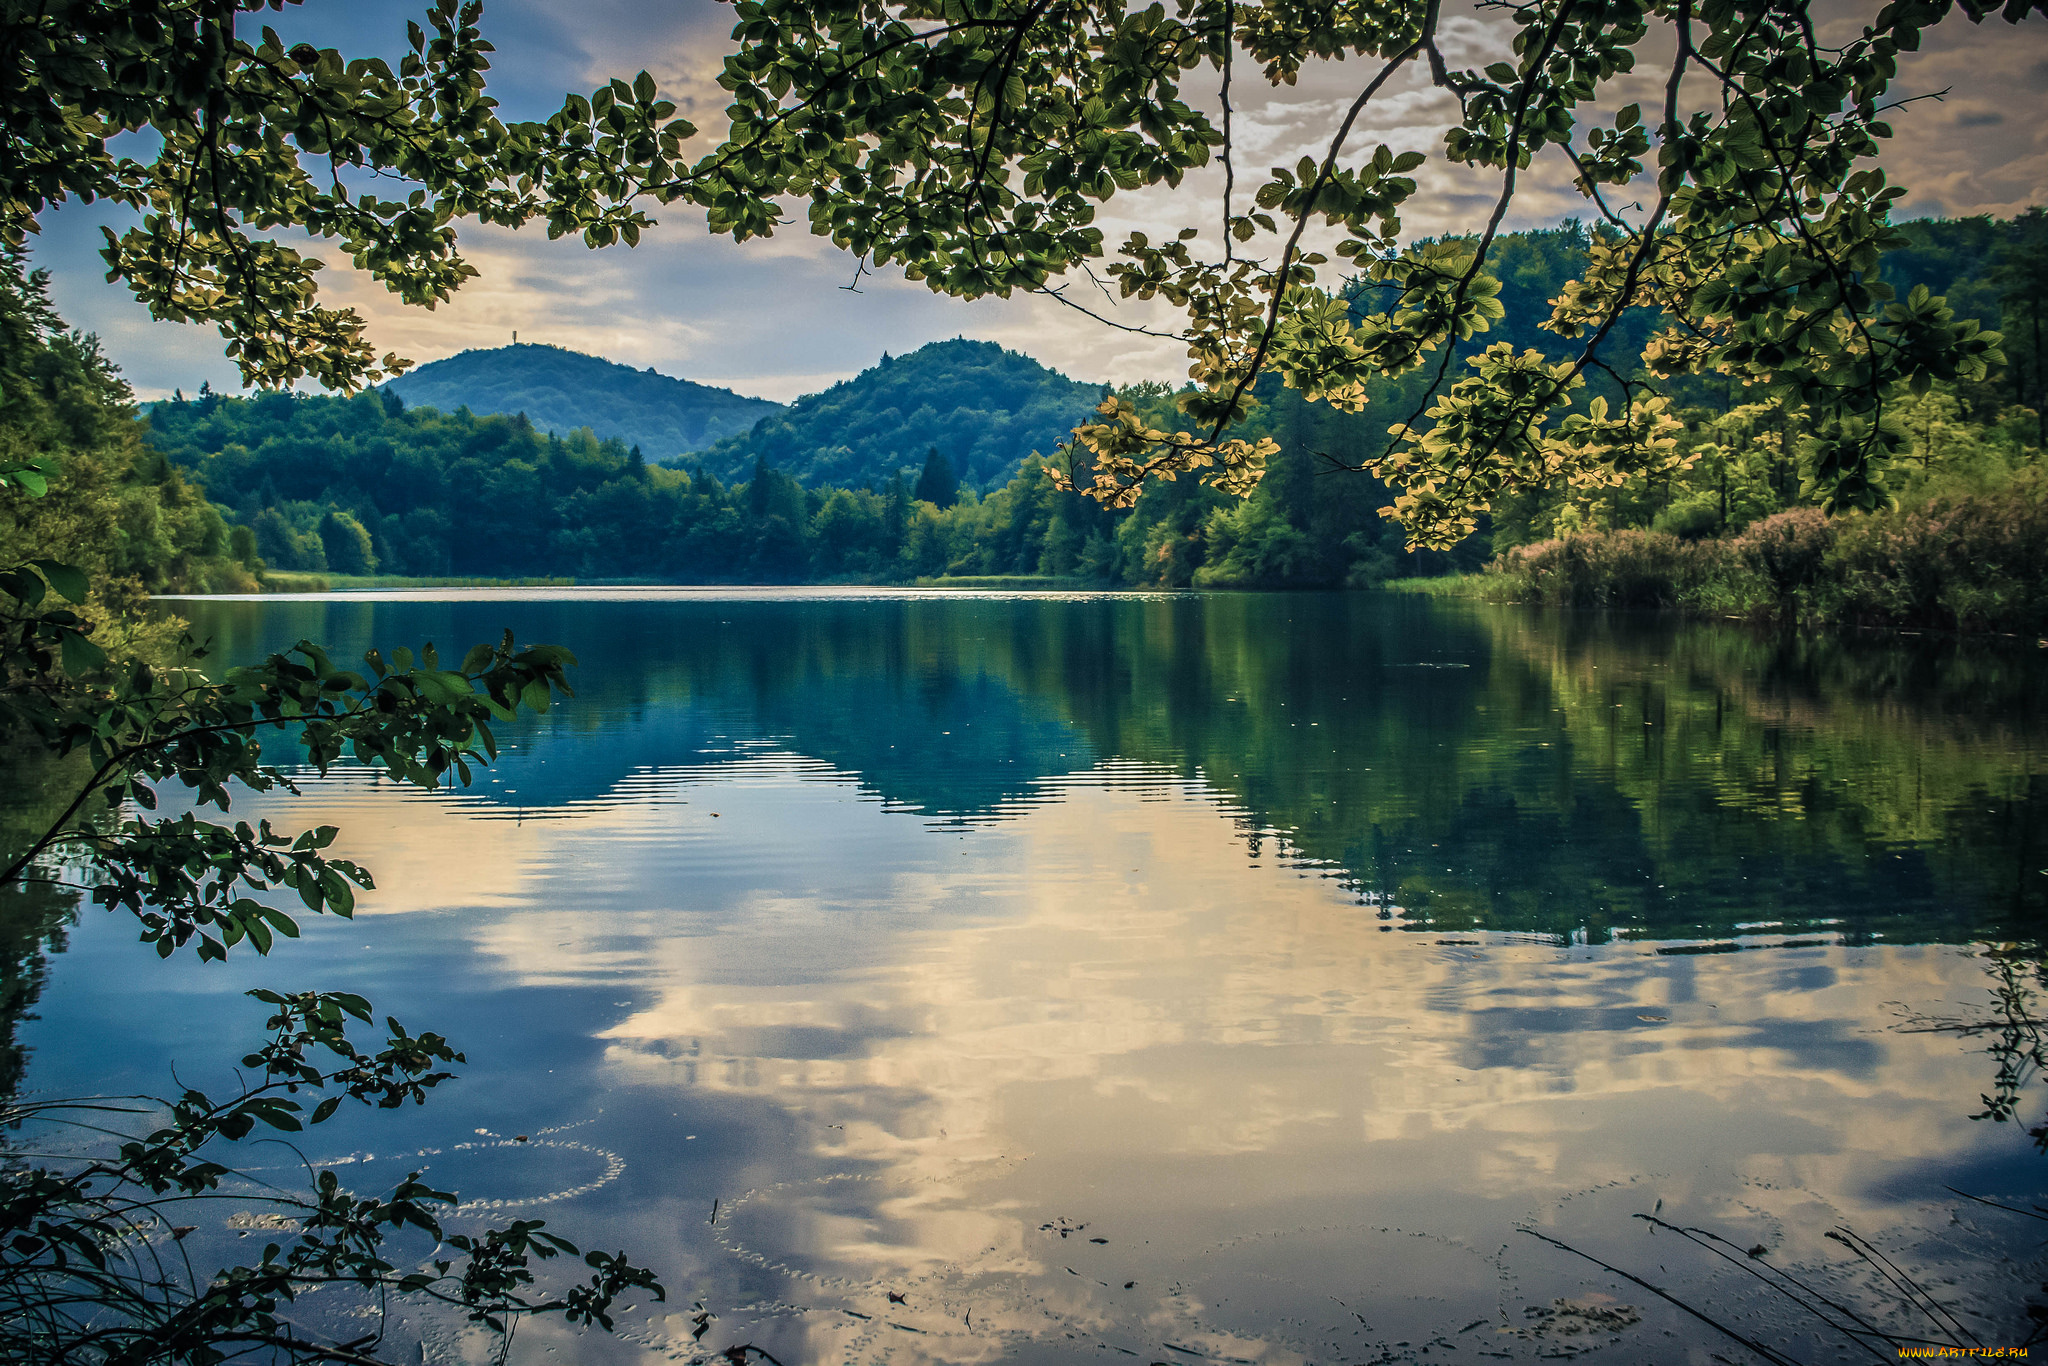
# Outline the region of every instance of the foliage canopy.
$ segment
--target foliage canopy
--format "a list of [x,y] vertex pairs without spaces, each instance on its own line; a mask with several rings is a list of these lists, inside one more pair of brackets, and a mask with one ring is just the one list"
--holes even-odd
[[[1716,372],[1802,411],[1818,487],[1831,507],[1878,505],[1884,460],[1903,438],[1888,408],[1900,388],[1979,380],[2002,360],[1998,341],[1921,289],[1898,297],[1876,277],[1879,254],[1905,241],[1887,217],[1901,191],[1874,166],[1900,61],[1933,24],[2042,13],[2046,0],[1891,0],[1844,46],[1821,43],[1805,0],[1536,0],[1495,6],[1513,23],[1513,60],[1457,71],[1442,56],[1442,1],[1182,0],[1172,12],[1098,0],[741,0],[721,83],[732,95],[724,137],[692,161],[682,146],[695,132],[645,74],[569,99],[546,123],[503,123],[482,90],[488,61],[475,0],[438,0],[398,67],[239,32],[240,17],[285,0],[152,0],[140,5],[5,5],[7,143],[0,155],[0,232],[19,243],[52,201],[105,196],[143,211],[143,223],[107,244],[109,266],[161,317],[217,322],[249,381],[277,385],[306,375],[344,388],[403,366],[370,350],[359,315],[318,305],[313,262],[267,235],[291,225],[334,240],[407,302],[433,304],[474,272],[455,251],[454,221],[548,222],[550,233],[633,243],[650,221],[641,203],[690,203],[737,241],[773,233],[802,201],[811,227],[871,266],[891,265],[959,298],[1045,290],[1108,255],[1098,208],[1113,197],[1222,161],[1227,189],[1213,244],[1192,224],[1164,243],[1133,233],[1105,270],[1126,296],[1163,299],[1181,311],[1195,387],[1178,401],[1196,430],[1170,431],[1114,404],[1078,433],[1091,493],[1127,504],[1148,479],[1187,474],[1239,493],[1256,484],[1271,446],[1232,434],[1268,371],[1307,398],[1357,410],[1371,381],[1425,368],[1430,380],[1371,467],[1398,492],[1391,511],[1418,545],[1454,543],[1498,497],[1542,483],[1595,487],[1682,464],[1660,378]],[[1485,335],[1505,313],[1488,257],[1525,171],[1556,155],[1604,222],[1586,270],[1551,303],[1547,326],[1581,348],[1564,361],[1493,341],[1454,379],[1455,343]],[[1476,239],[1403,245],[1400,216],[1427,152],[1350,143],[1354,129],[1398,75],[1412,68],[1459,101],[1441,156],[1500,177],[1494,211]],[[1323,152],[1237,191],[1228,86],[1240,60],[1274,84],[1294,83],[1307,62],[1365,58],[1368,70]],[[1667,315],[1617,399],[1574,401],[1617,319],[1636,306]],[[1302,240],[1315,222],[1341,231],[1336,256],[1393,293],[1385,308],[1356,319],[1318,273],[1332,263]],[[1662,102],[1612,108],[1637,67],[1661,67]],[[147,127],[162,141],[153,161],[115,156],[108,139]],[[1188,102],[1198,78],[1222,94],[1220,122]],[[388,201],[358,185],[385,174],[419,187]],[[1641,185],[1649,203],[1632,215],[1617,202]]]
[[[11,783],[0,845],[0,898],[78,896],[131,915],[158,956],[217,960],[300,934],[285,896],[315,914],[351,915],[370,872],[330,852],[337,830],[276,831],[269,822],[204,818],[208,806],[227,812],[235,789],[292,788],[292,774],[264,758],[263,740],[288,736],[320,772],[346,756],[422,786],[462,780],[496,754],[493,727],[565,693],[569,652],[554,646],[480,645],[446,668],[431,648],[370,654],[359,672],[310,643],[212,678],[175,624],[136,621],[138,591],[246,571],[224,554],[221,515],[141,442],[126,387],[89,341],[65,330],[12,253],[0,266],[0,579],[0,751]],[[1,1047],[0,1128],[59,1125],[96,1135],[88,1151],[36,1152],[17,1136],[0,1160],[0,1358],[27,1363],[213,1363],[232,1360],[379,1362],[383,1331],[345,1317],[339,1330],[299,1300],[320,1287],[375,1309],[388,1299],[435,1302],[497,1333],[536,1313],[610,1328],[612,1305],[626,1292],[663,1293],[650,1272],[601,1249],[581,1255],[590,1276],[557,1297],[541,1292],[533,1264],[580,1250],[533,1219],[461,1234],[441,1227],[454,1198],[409,1176],[384,1195],[356,1195],[324,1171],[305,1193],[257,1196],[282,1236],[253,1261],[203,1273],[195,1212],[229,1197],[226,1146],[257,1132],[296,1133],[331,1120],[346,1100],[390,1110],[423,1101],[464,1059],[445,1038],[385,1020],[385,1038],[367,1044],[350,1030],[373,1019],[370,1003],[349,992],[264,992],[268,1040],[241,1056],[245,1079],[226,1093],[182,1086],[176,1096],[17,1101],[19,1051]],[[155,815],[164,786],[187,789],[179,813]],[[134,463],[152,456],[160,477],[137,479]],[[43,788],[26,817],[13,806]]]

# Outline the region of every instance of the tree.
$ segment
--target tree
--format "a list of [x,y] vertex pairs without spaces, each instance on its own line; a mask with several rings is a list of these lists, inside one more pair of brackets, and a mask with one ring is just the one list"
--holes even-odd
[[[321,307],[313,276],[321,264],[274,237],[289,226],[332,240],[406,303],[433,305],[477,272],[455,252],[455,219],[514,225],[545,217],[551,237],[580,232],[591,245],[636,241],[649,219],[627,201],[670,180],[680,139],[692,132],[645,76],[568,99],[547,123],[503,124],[483,88],[491,49],[477,28],[478,0],[435,0],[422,25],[410,23],[400,66],[282,42],[268,27],[252,42],[239,28],[243,20],[286,0],[153,0],[121,5],[8,3],[0,9],[0,48],[11,76],[0,89],[8,134],[0,158],[0,243],[22,246],[46,206],[72,199],[107,199],[143,213],[142,223],[106,241],[109,278],[123,280],[157,317],[217,324],[247,383],[278,386],[306,376],[345,390],[404,369],[396,355],[376,357],[354,310]],[[109,140],[145,129],[158,141],[152,161],[115,154]],[[380,200],[373,177],[397,177],[419,193]]]
[[[1874,167],[1895,69],[1931,23],[1995,12],[1984,0],[1889,4],[1845,47],[1823,47],[1800,0],[1537,0],[1513,6],[1516,61],[1452,71],[1438,48],[1439,0],[1392,0],[1337,17],[1323,5],[1192,0],[1175,15],[1105,3],[1020,0],[964,16],[938,6],[819,0],[794,5],[743,3],[724,82],[735,96],[730,140],[693,168],[686,192],[701,197],[708,177],[732,197],[712,210],[712,227],[742,238],[772,231],[774,195],[808,194],[811,227],[875,265],[894,262],[935,289],[966,297],[1039,289],[1105,254],[1096,206],[1121,190],[1180,180],[1220,157],[1225,191],[1215,247],[1193,223],[1163,244],[1133,233],[1108,271],[1123,293],[1180,307],[1196,386],[1178,401],[1200,432],[1151,427],[1114,402],[1078,434],[1096,496],[1126,505],[1149,477],[1186,473],[1238,493],[1256,484],[1272,443],[1229,434],[1254,407],[1253,384],[1269,370],[1306,397],[1357,411],[1380,382],[1427,367],[1422,401],[1397,413],[1391,448],[1363,464],[1395,488],[1394,514],[1417,544],[1447,545],[1465,534],[1498,495],[1540,483],[1604,484],[1677,466],[1674,420],[1655,380],[1718,371],[1801,408],[1818,478],[1835,507],[1880,500],[1880,463],[1900,440],[1884,405],[1899,386],[1980,377],[1999,362],[1998,342],[1921,290],[1897,300],[1874,278],[1880,252],[1902,240],[1886,218],[1900,191]],[[1545,325],[1583,348],[1566,362],[1497,342],[1467,357],[1470,374],[1450,379],[1460,348],[1504,319],[1500,282],[1487,268],[1499,227],[1533,158],[1553,150],[1602,220],[1585,272],[1558,296]],[[1347,150],[1350,134],[1394,76],[1411,67],[1460,100],[1442,150],[1448,161],[1499,171],[1500,191],[1484,230],[1471,238],[1402,246],[1399,215],[1426,155],[1415,149]],[[1350,56],[1372,63],[1320,158],[1304,158],[1237,198],[1228,92],[1236,58],[1251,58],[1272,83],[1293,82],[1306,62]],[[1603,339],[1636,306],[1666,313],[1620,403],[1573,403]],[[1392,294],[1387,307],[1355,321],[1318,281],[1328,258],[1302,243],[1314,221],[1342,231],[1333,251]],[[1659,111],[1623,104],[1609,128],[1578,125],[1647,50],[1669,50]],[[1205,68],[1221,93],[1221,126],[1182,99],[1182,82]],[[2002,11],[2014,23],[2048,5],[2013,0]],[[1633,217],[1619,206],[1640,187],[1648,207]]]
[[[1514,60],[1454,71],[1443,57],[1441,0],[1381,0],[1339,13],[1311,0],[1187,0],[1175,14],[1103,0],[996,0],[966,13],[931,0],[741,0],[721,83],[733,94],[725,137],[689,163],[681,144],[695,132],[645,74],[570,98],[547,123],[503,124],[482,89],[487,57],[474,0],[438,0],[398,67],[239,34],[239,12],[283,0],[148,0],[128,6],[7,6],[0,41],[12,71],[0,171],[0,235],[22,242],[47,203],[97,195],[147,211],[143,224],[107,244],[108,264],[158,316],[216,322],[250,382],[279,384],[304,374],[344,388],[405,364],[370,352],[358,315],[318,305],[311,260],[259,232],[294,226],[335,241],[409,303],[439,301],[474,271],[455,253],[455,221],[547,222],[594,245],[639,239],[647,201],[702,207],[712,230],[742,240],[774,233],[791,198],[808,200],[807,223],[870,268],[893,264],[951,296],[1063,295],[1058,280],[1105,257],[1101,203],[1220,162],[1225,186],[1211,241],[1191,222],[1166,243],[1133,233],[1105,271],[1124,293],[1179,308],[1195,386],[1177,400],[1197,431],[1150,426],[1111,400],[1067,452],[1096,498],[1127,507],[1147,480],[1186,473],[1236,494],[1255,486],[1274,444],[1234,434],[1269,372],[1309,399],[1357,412],[1387,380],[1422,371],[1421,399],[1398,406],[1388,448],[1360,462],[1397,491],[1390,512],[1421,546],[1455,543],[1499,497],[1544,483],[1596,487],[1682,467],[1665,380],[1712,372],[1796,408],[1816,481],[1831,507],[1880,503],[1884,462],[1904,439],[1886,409],[1899,387],[1982,380],[2002,359],[1998,341],[1919,288],[1898,299],[1878,277],[1879,256],[1905,240],[1887,219],[1903,191],[1875,167],[1899,64],[1933,24],[2048,13],[2045,0],[1891,0],[1844,46],[1823,45],[1803,0],[1526,0],[1512,5]],[[1490,257],[1524,172],[1552,154],[1600,218],[1586,269],[1557,296],[1543,325],[1582,349],[1563,361],[1498,341],[1471,349],[1507,312]],[[1396,76],[1412,69],[1459,100],[1443,158],[1500,174],[1486,226],[1470,238],[1403,245],[1400,216],[1426,153],[1348,144]],[[1322,153],[1239,191],[1228,89],[1242,59],[1273,84],[1295,82],[1305,64],[1353,57],[1368,70]],[[1604,341],[1635,307],[1666,315],[1614,402],[1581,395]],[[1304,237],[1319,222],[1339,259],[1384,289],[1385,307],[1357,318],[1318,273],[1332,261]],[[1581,127],[1587,109],[1611,107],[1644,53],[1664,53],[1659,105],[1622,104],[1609,124]],[[154,162],[115,158],[107,139],[147,127],[162,141]],[[412,180],[417,200],[381,200],[350,185],[365,172]],[[1196,72],[1217,84],[1220,121],[1182,98]]]
[[[1998,251],[1993,276],[2003,290],[2003,301],[2016,317],[2023,314],[2028,325],[2022,348],[2024,359],[2016,357],[2011,371],[2017,401],[2035,407],[2037,438],[2048,445],[2048,368],[2048,352],[2044,352],[2042,314],[2044,304],[2048,304],[2048,211],[2036,205],[2012,224],[2008,237]],[[2031,384],[2027,383],[2027,360],[2031,360]]]
[[942,510],[953,506],[958,498],[958,478],[952,463],[934,446],[929,449],[924,465],[914,487],[913,497],[917,500],[931,503]]
[[[331,852],[337,830],[276,831],[269,823],[204,819],[209,805],[227,813],[235,791],[291,787],[291,775],[263,761],[261,741],[284,734],[323,772],[345,754],[423,787],[463,780],[495,754],[494,726],[567,693],[568,651],[501,640],[444,669],[432,648],[370,655],[359,673],[310,643],[209,680],[193,641],[133,613],[138,588],[244,569],[218,552],[254,555],[253,534],[201,555],[220,515],[143,447],[127,388],[89,340],[67,332],[46,303],[42,284],[9,252],[0,278],[0,736],[12,782],[47,793],[32,820],[11,816],[0,853],[0,893],[79,897],[135,917],[142,941],[165,959],[188,949],[202,961],[270,947],[300,930],[275,900],[289,892],[312,913],[348,916],[371,874]],[[299,1312],[299,1299],[316,1288],[380,1318],[385,1301],[435,1300],[498,1332],[536,1313],[610,1328],[614,1301],[634,1290],[661,1297],[659,1282],[620,1253],[585,1253],[588,1279],[558,1295],[541,1292],[533,1264],[579,1250],[535,1220],[452,1234],[440,1222],[454,1198],[410,1176],[386,1193],[353,1193],[325,1171],[299,1196],[279,1189],[267,1203],[294,1228],[255,1262],[200,1275],[193,1260],[164,1254],[232,1172],[227,1146],[257,1131],[298,1132],[329,1121],[347,1101],[390,1108],[423,1101],[464,1059],[447,1038],[387,1021],[382,1039],[363,1039],[371,1004],[350,992],[259,992],[267,1038],[241,1058],[246,1079],[233,1092],[70,1102],[13,1095],[18,1052],[0,1049],[0,1127],[64,1125],[109,1142],[40,1156],[13,1138],[0,1173],[0,1357],[36,1366],[208,1362],[251,1356],[278,1362],[378,1362],[383,1328],[350,1327],[344,1341]],[[111,534],[108,499],[172,529],[154,541]],[[153,816],[164,783],[191,789],[183,815]],[[180,516],[201,533],[197,545],[178,532]]]
[[373,575],[377,567],[377,560],[369,533],[354,516],[344,511],[329,509],[319,523],[318,534],[328,568],[337,573],[356,575]]
[[899,469],[892,477],[883,495],[883,553],[891,560],[901,552],[913,512],[913,501]]

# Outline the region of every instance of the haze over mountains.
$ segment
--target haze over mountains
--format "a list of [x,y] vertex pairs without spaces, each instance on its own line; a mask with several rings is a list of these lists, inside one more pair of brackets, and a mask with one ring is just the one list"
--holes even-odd
[[564,434],[587,426],[600,440],[614,437],[641,448],[647,461],[656,462],[703,449],[781,410],[781,404],[629,366],[551,345],[517,344],[499,348],[469,351],[421,366],[381,387],[413,406],[430,406],[449,413],[465,406],[478,415],[523,413],[538,429]]

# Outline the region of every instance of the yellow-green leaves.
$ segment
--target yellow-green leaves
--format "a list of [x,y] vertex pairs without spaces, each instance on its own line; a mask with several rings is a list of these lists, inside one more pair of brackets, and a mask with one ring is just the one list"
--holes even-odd
[[[1267,367],[1305,395],[1355,409],[1368,374],[1399,374],[1505,316],[1488,260],[1495,231],[1401,252],[1402,211],[1419,191],[1423,151],[1359,150],[1360,131],[1395,116],[1373,103],[1420,77],[1456,101],[1440,155],[1499,177],[1488,222],[1499,225],[1536,158],[1556,156],[1608,232],[1586,275],[1551,302],[1553,329],[1585,343],[1574,377],[1626,309],[1661,308],[1674,322],[1636,363],[1603,357],[1625,380],[1712,369],[1804,409],[1810,427],[1850,434],[1824,467],[1852,503],[1871,496],[1887,393],[1997,366],[1997,338],[1940,313],[1938,301],[1892,305],[1870,283],[1900,193],[1872,164],[1891,128],[1877,116],[1899,64],[1946,9],[1895,2],[1832,47],[1799,0],[1669,5],[1643,0],[1537,0],[1505,10],[1513,56],[1473,71],[1448,66],[1438,0],[1196,0],[1137,8],[1117,0],[739,0],[720,83],[733,97],[717,144],[685,159],[693,128],[645,72],[572,96],[544,123],[503,124],[483,88],[489,53],[474,4],[436,0],[398,67],[236,32],[235,12],[178,0],[45,8],[7,20],[9,51],[29,78],[0,95],[12,154],[0,187],[0,239],[21,243],[47,203],[90,195],[137,208],[142,223],[107,241],[107,264],[160,317],[214,323],[251,383],[355,386],[406,365],[371,348],[360,315],[320,304],[317,262],[271,236],[287,226],[333,242],[406,302],[433,307],[476,273],[456,252],[455,224],[545,222],[549,236],[633,245],[652,224],[641,203],[689,202],[735,241],[773,234],[800,200],[808,227],[873,268],[888,265],[960,299],[1043,290],[1104,258],[1100,205],[1119,194],[1182,181],[1232,148],[1198,104],[1221,100],[1226,65],[1242,54],[1270,84],[1293,84],[1306,62],[1350,60],[1360,83],[1312,151],[1223,206],[1191,199],[1189,230],[1160,245],[1135,234],[1106,270],[1122,295],[1171,305],[1211,429],[1203,444],[1237,487],[1255,477],[1256,459],[1226,460],[1228,432]],[[1430,497],[1470,523],[1521,437],[1519,411],[1456,405],[1462,444]],[[1334,255],[1403,290],[1398,305],[1366,319],[1334,318],[1311,223],[1343,229]],[[1602,118],[1642,59],[1662,98]],[[147,127],[162,144],[153,162],[116,160],[107,139]],[[348,183],[358,168],[409,187],[390,202]],[[1187,472],[1187,450],[1175,454],[1139,478]],[[2010,20],[2048,8],[2048,0],[2008,0]],[[1634,457],[1626,440],[1601,458],[1618,468]],[[0,469],[0,481],[32,486],[35,471]],[[1992,6],[1967,0],[1955,11],[1982,20]],[[1432,403],[1452,370],[1438,355]],[[1580,433],[1589,454],[1609,427]],[[446,679],[408,684],[448,696]]]
[[[1075,428],[1074,440],[1064,450],[1064,467],[1049,462],[1045,468],[1055,487],[1080,490],[1112,507],[1130,507],[1150,479],[1172,480],[1192,472],[1201,482],[1234,494],[1248,494],[1263,474],[1266,462],[1279,448],[1270,438],[1216,442],[1196,434],[1153,428],[1144,423],[1128,400],[1110,395],[1096,410],[1102,420]],[[1182,410],[1199,421],[1212,425],[1232,421],[1231,396],[1198,390],[1181,395]],[[1093,476],[1087,485],[1076,484],[1073,474],[1084,450]],[[1236,402],[1248,406],[1241,395]]]

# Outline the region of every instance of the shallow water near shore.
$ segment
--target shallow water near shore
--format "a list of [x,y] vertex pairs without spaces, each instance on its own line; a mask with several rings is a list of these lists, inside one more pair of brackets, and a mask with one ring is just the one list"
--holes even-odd
[[[504,758],[471,788],[417,792],[353,768],[236,806],[287,827],[330,822],[379,882],[350,922],[303,916],[304,938],[224,965],[161,964],[105,913],[83,912],[21,1037],[33,1049],[25,1087],[51,1096],[223,1083],[262,1023],[248,987],[348,989],[467,1051],[463,1075],[418,1110],[352,1113],[244,1164],[289,1185],[310,1159],[368,1191],[418,1169],[484,1217],[537,1217],[586,1246],[628,1249],[662,1276],[670,1302],[625,1316],[618,1337],[522,1328],[513,1360],[659,1361],[755,1342],[784,1362],[1612,1360],[1743,1360],[1710,1325],[1540,1234],[1652,1283],[1802,1361],[1835,1361],[1840,1346],[1748,1273],[1751,1247],[1900,1331],[1927,1331],[1828,1230],[1868,1237],[1989,1344],[2019,1342],[2044,1276],[2042,1225],[1951,1191],[2031,1204],[2048,1168],[2019,1125],[1971,1120],[1996,1068],[1978,1040],[1905,1029],[1915,1015],[1985,1016],[1997,981],[1982,944],[2038,939],[2048,908],[2048,652],[1762,636],[1722,625],[1576,616],[1394,596],[465,590],[171,604],[229,665],[312,637],[344,657],[432,640],[447,654],[511,628],[577,651],[576,700],[504,733]],[[470,1360],[481,1346],[451,1321],[406,1320],[422,1361]],[[252,1221],[193,1234],[197,1253],[251,1255],[265,1231]],[[1726,1260],[1636,1215],[1725,1236]]]

